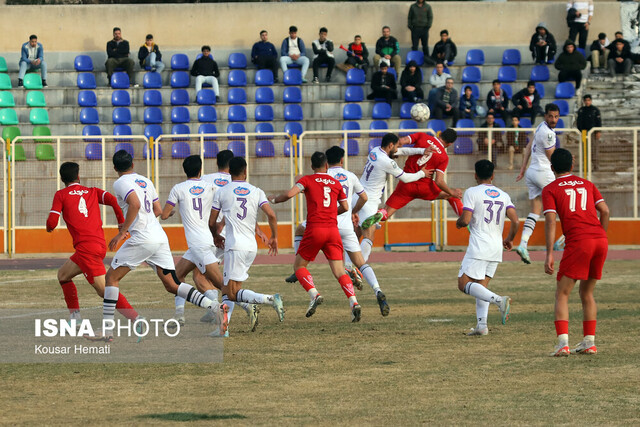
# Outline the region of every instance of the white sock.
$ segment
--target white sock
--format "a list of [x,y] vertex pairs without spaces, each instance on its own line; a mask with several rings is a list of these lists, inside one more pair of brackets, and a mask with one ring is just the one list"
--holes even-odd
[[353,307],[356,303],[357,305],[357,300],[355,296],[353,296],[349,297],[350,308],[351,307]]
[[499,305],[502,301],[502,297],[494,293],[482,285],[478,283],[474,282],[468,282],[465,286],[464,293],[468,294],[474,297],[493,304]]
[[521,241],[520,245],[526,248],[528,244],[528,240],[529,240],[535,228],[539,215],[533,213],[529,213],[525,221],[522,234]]
[[272,304],[274,299],[273,295],[268,295],[254,292],[254,291],[244,289],[240,289],[236,295],[236,300],[239,302],[243,302],[251,304]]
[[249,312],[250,306],[250,304],[244,302],[240,302],[236,301],[235,304],[236,305],[240,306],[245,312]]
[[376,276],[372,268],[367,264],[361,265],[360,271],[365,279],[373,290],[376,295],[380,288],[380,287]]
[[308,293],[309,295],[311,300],[314,300],[319,293],[315,287],[310,289],[309,288]]
[[353,265],[348,253],[347,252],[345,249],[343,255],[345,268],[351,270],[353,267]]
[[218,291],[214,289],[215,290],[211,290],[211,289],[204,292],[204,296],[208,298],[213,301],[218,301]]
[[103,308],[103,320],[114,320],[115,309],[119,295],[119,288],[115,286],[106,286],[104,291]]
[[366,238],[363,238],[361,244],[360,243],[361,249],[361,251],[365,262],[367,261],[370,255],[372,248],[373,243],[370,239]]
[[183,316],[184,314],[184,309],[186,300],[185,299],[181,297],[176,295],[174,299],[175,303],[175,312],[177,316]]
[[294,253],[297,254],[301,240],[302,240],[303,236],[296,236],[298,235],[294,236]]
[[482,329],[487,327],[487,320],[490,303],[477,298],[476,299],[476,304],[477,326],[478,329]]
[[229,299],[228,298],[226,295],[223,295],[222,299],[222,303],[227,305],[228,309],[228,311],[227,316],[229,322],[235,305],[235,303]]
[[584,341],[588,341],[592,343],[596,342],[595,341],[595,335],[585,335],[584,337]]
[[211,307],[215,302],[206,297],[198,291],[192,286],[182,282],[179,286],[177,294],[181,297],[193,304],[203,308]]
[[561,334],[557,336],[558,340],[558,344],[563,346],[567,346],[568,344],[568,334]]

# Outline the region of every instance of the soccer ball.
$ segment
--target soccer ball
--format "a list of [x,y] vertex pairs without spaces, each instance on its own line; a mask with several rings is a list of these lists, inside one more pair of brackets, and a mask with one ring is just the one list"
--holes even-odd
[[430,109],[426,104],[422,103],[418,103],[413,105],[410,111],[410,114],[413,119],[418,122],[424,122],[428,120],[430,116]]

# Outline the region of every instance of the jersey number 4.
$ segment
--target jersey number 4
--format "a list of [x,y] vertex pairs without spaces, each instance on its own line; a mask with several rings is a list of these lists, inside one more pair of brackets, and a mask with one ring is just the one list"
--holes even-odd
[[585,188],[578,188],[574,189],[565,189],[565,193],[569,196],[569,208],[571,212],[576,212],[576,204],[577,194],[581,195],[580,196],[580,210],[586,210],[587,198],[587,192]]

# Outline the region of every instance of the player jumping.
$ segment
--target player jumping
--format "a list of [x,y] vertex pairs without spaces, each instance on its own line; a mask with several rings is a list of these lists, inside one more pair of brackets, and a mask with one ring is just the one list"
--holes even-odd
[[[503,247],[509,251],[512,247],[512,243],[519,226],[517,213],[508,194],[492,184],[494,177],[494,164],[487,159],[476,162],[475,167],[475,178],[478,185],[465,190],[463,201],[463,212],[456,222],[457,229],[469,226],[470,235],[468,247],[460,268],[458,276],[458,286],[459,290],[476,298],[476,306],[477,324],[467,335],[488,335],[487,319],[489,307],[491,303],[495,304],[500,310],[503,325],[507,321],[510,308],[510,297],[497,295],[488,289],[488,283],[494,275],[498,265],[502,260]],[[511,221],[510,229],[507,238],[502,239],[505,217]]]
[[[596,354],[595,338],[597,309],[593,294],[597,281],[601,279],[602,272],[608,249],[607,231],[609,220],[609,209],[599,191],[593,183],[571,174],[573,167],[573,156],[568,150],[556,149],[551,158],[551,163],[556,179],[544,188],[542,195],[545,219],[546,250],[545,272],[550,275],[554,273],[553,243],[555,235],[556,217],[560,219],[566,238],[566,244],[557,275],[557,286],[555,300],[555,325],[558,343],[551,356],[568,356],[570,352],[581,354]],[[583,340],[573,350],[569,349],[568,340],[569,296],[577,281],[580,280],[579,290],[583,311]]]

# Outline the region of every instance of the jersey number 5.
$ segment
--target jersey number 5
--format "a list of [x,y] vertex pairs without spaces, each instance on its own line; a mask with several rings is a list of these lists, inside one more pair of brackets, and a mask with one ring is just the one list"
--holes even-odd
[[574,189],[565,189],[565,193],[569,196],[569,208],[571,212],[576,212],[576,197],[577,199],[576,192],[581,196],[580,207],[581,210],[586,210],[587,197],[587,193],[585,188],[578,188]]
[[331,188],[329,187],[324,187],[324,193],[323,206],[325,207],[329,207],[331,204]]

